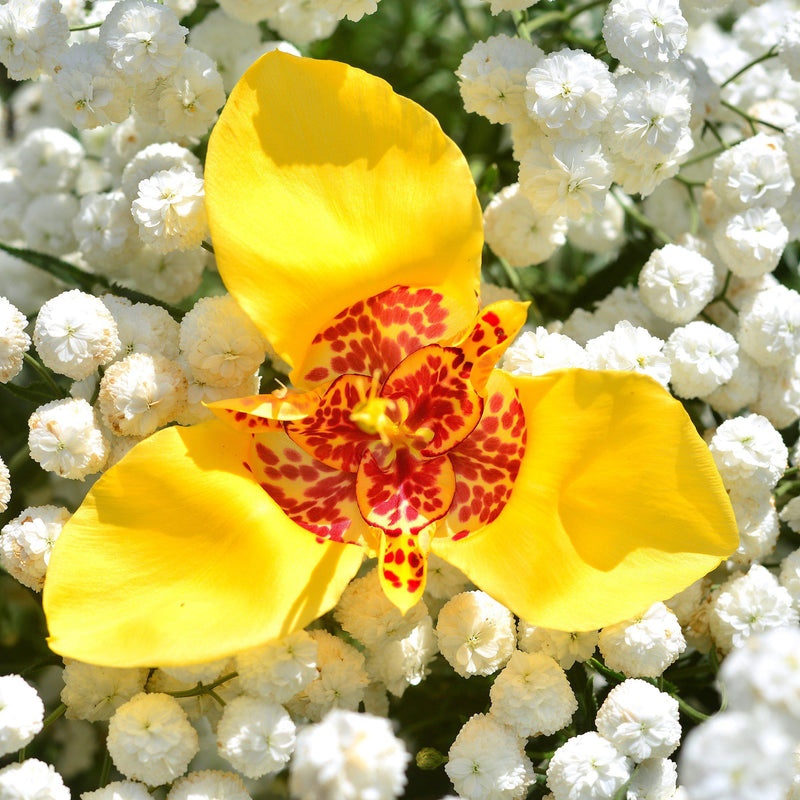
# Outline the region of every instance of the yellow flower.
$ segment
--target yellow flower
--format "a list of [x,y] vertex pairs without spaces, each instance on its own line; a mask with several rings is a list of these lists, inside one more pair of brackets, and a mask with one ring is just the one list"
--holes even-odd
[[482,243],[481,214],[467,163],[430,115],[374,77],[341,64],[296,58],[277,52],[260,59],[236,86],[210,139],[206,168],[207,206],[220,274],[232,295],[290,365],[297,392],[212,404],[218,419],[188,428],[170,427],[146,439],[99,479],[54,546],[43,602],[55,652],[89,662],[115,666],[188,664],[231,654],[295,630],[332,608],[361,563],[365,547],[379,556],[382,586],[402,610],[412,605],[423,589],[429,549],[462,570],[480,587],[533,624],[565,630],[587,630],[621,620],[676,592],[708,571],[737,546],[736,523],[713,461],[680,404],[647,377],[628,373],[567,370],[536,378],[512,377],[491,368],[525,319],[522,305],[503,301],[478,314],[477,294]]

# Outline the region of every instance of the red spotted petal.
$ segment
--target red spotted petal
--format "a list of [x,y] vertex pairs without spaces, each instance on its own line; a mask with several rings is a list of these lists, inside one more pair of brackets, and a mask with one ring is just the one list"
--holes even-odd
[[421,547],[417,536],[389,536],[385,534],[381,538],[379,557],[379,575],[382,586],[388,598],[404,613],[418,602],[424,591],[427,574],[427,554]]
[[483,395],[490,375],[498,361],[526,321],[528,304],[514,301],[501,301],[491,304],[482,310],[473,328],[463,340],[458,343],[458,347],[463,351],[467,360],[473,363],[471,378],[474,388]]
[[333,319],[330,324],[316,335],[303,364],[300,382],[312,386],[344,374],[352,373],[372,375],[376,373],[381,381],[407,355],[428,344],[447,338],[455,338],[470,326],[471,320],[465,317],[464,310],[434,290],[395,287],[343,310]]
[[367,522],[391,535],[403,535],[416,534],[431,523],[443,517],[450,507],[455,489],[455,476],[447,456],[419,461],[410,456],[407,450],[400,450],[389,468],[383,472],[369,450],[365,452],[356,475],[356,493],[359,510]]
[[319,461],[335,469],[350,472],[356,472],[366,444],[375,439],[375,435],[363,431],[351,419],[350,415],[357,405],[368,397],[371,384],[370,378],[360,375],[345,375],[336,379],[330,386],[312,415],[300,421],[285,424],[286,433],[302,448]]
[[269,394],[222,400],[205,404],[217,417],[235,429],[246,432],[257,433],[267,430],[279,430],[282,426],[282,421],[301,419],[313,413],[320,402],[323,391],[317,390],[300,393],[283,388]]
[[493,521],[500,513],[510,496],[521,465],[526,443],[526,430],[524,414],[515,389],[500,371],[494,370],[487,386],[488,394],[482,419],[469,437],[448,454],[456,476],[456,485],[452,505],[438,532],[457,540]]
[[381,397],[407,402],[409,409],[405,424],[409,431],[419,435],[427,430],[429,443],[419,450],[424,457],[431,457],[443,454],[467,437],[481,418],[483,400],[470,383],[470,364],[466,362],[460,349],[430,345],[410,355],[395,368],[381,389]]
[[314,459],[293,441],[282,430],[254,436],[248,467],[259,484],[293,521],[315,534],[318,538],[349,542],[360,541],[363,536],[372,537],[372,533],[361,517],[356,500],[355,474],[334,469]]

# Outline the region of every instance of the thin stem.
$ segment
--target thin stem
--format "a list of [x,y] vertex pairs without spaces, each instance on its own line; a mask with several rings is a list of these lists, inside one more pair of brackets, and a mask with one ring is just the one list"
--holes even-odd
[[466,12],[462,0],[452,0],[456,13],[464,28],[471,38],[471,39],[475,40],[479,38],[473,29]]
[[165,693],[177,698],[200,696],[204,694],[213,694],[213,690],[220,685],[229,681],[238,676],[238,672],[232,672],[219,678],[214,682],[207,684],[198,683],[194,688],[187,690],[168,692]]
[[597,6],[606,4],[608,0],[590,0],[578,6],[571,11],[564,17],[564,21],[567,23],[571,22],[575,17],[588,10]]
[[672,243],[673,239],[668,234],[661,230],[637,209],[633,202],[627,202],[618,196],[616,192],[612,190],[611,194],[622,209],[624,213],[653,235],[657,239],[666,244]]
[[68,398],[68,394],[57,385],[49,371],[34,357],[28,353],[24,353],[24,361],[37,372],[49,386],[58,399]]
[[82,25],[71,27],[69,28],[70,32],[76,32],[88,30],[95,29],[99,28],[104,22],[100,21],[99,22],[89,23]]
[[540,14],[533,18],[526,26],[526,30],[528,34],[538,29],[557,22],[562,22],[564,19],[564,12],[560,11],[548,11]]
[[720,86],[721,89],[728,85],[754,66],[767,60],[777,56],[777,51],[776,46],[773,46],[765,53],[749,62],[723,82]]
[[715,123],[709,120],[704,120],[704,127],[710,131],[724,149],[729,149],[729,147],[721,135],[717,126]]
[[111,758],[108,749],[106,749],[102,765],[99,779],[98,788],[103,788],[108,784],[110,775],[111,765]]
[[674,176],[674,179],[691,189],[696,187],[700,187],[705,186],[705,182],[703,181],[689,179],[679,174]]
[[677,700],[679,707],[686,715],[695,720],[701,722],[709,719],[709,715],[705,714],[687,703],[677,694],[671,694]]
[[526,9],[519,11],[512,11],[512,17],[516,31],[520,38],[531,41],[531,37],[529,27],[529,21]]
[[56,721],[64,714],[68,707],[62,702],[55,710],[44,719],[41,731],[42,730],[45,730],[52,724]]
[[730,144],[716,148],[684,161],[681,166],[684,167],[690,166],[716,156],[744,140],[740,139]]
[[755,125],[762,125],[778,132],[784,133],[784,128],[751,115],[745,111],[725,100],[721,100],[721,105],[740,116],[748,122],[754,134],[757,132]]

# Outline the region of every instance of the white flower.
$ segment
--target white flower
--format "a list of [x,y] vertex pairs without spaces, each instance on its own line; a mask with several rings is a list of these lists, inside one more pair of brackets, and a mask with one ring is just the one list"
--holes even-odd
[[236,19],[246,23],[252,24],[266,20],[268,16],[274,15],[278,10],[283,0],[220,0],[219,5],[227,14]]
[[796,737],[800,734],[800,637],[800,630],[796,627],[780,627],[750,636],[723,661],[718,677],[725,690],[729,708],[737,711],[756,712],[759,708],[768,710],[779,719],[782,725]]
[[617,101],[607,119],[604,142],[611,151],[623,156],[633,162],[645,164],[663,161],[673,154],[683,138],[689,135],[689,127],[691,108],[686,84],[677,82],[666,75],[640,76],[636,74],[624,73],[616,79]]
[[187,251],[174,250],[164,254],[152,247],[143,246],[129,263],[122,274],[117,273],[119,282],[126,286],[143,291],[160,300],[170,303],[179,302],[195,292],[200,285],[204,268],[208,260],[206,251],[199,248]]
[[95,791],[81,794],[80,800],[151,800],[151,796],[148,791],[145,785],[137,782],[127,781],[114,781]]
[[797,625],[800,618],[797,611],[793,608],[791,595],[766,568],[758,564],[753,564],[747,573],[735,575],[723,584],[713,601],[709,616],[710,630],[716,646],[724,653],[742,645],[748,637],[754,633],[789,625]]
[[37,77],[42,71],[49,72],[62,50],[66,47],[69,34],[69,22],[61,10],[59,0],[38,0],[34,2],[27,0],[10,0],[0,7],[0,60],[7,68],[9,77],[16,81]]
[[730,710],[717,714],[691,731],[685,740],[680,757],[680,770],[681,782],[693,800],[783,800],[792,776],[792,754],[797,742],[784,731],[773,716],[763,711],[756,714]]
[[245,690],[264,699],[279,703],[286,702],[303,689],[317,677],[317,645],[306,631],[298,631],[280,639],[269,642],[264,645],[241,652],[236,655],[236,671]]
[[775,136],[760,133],[726,150],[715,159],[710,187],[720,200],[733,211],[756,205],[770,206],[780,210],[794,186],[786,154],[780,142]]
[[668,244],[653,251],[639,275],[638,283],[642,299],[655,314],[672,323],[686,323],[692,320],[714,296],[715,280],[714,264],[702,255],[679,245]]
[[251,797],[240,777],[233,773],[214,770],[204,770],[193,772],[175,782],[167,796],[167,800],[251,800]]
[[512,613],[483,591],[460,593],[447,602],[438,614],[437,631],[440,652],[462,678],[474,675],[488,675],[504,666],[513,653],[515,646],[515,633]]
[[547,768],[547,785],[553,793],[555,800],[611,800],[632,775],[632,764],[630,759],[620,754],[614,746],[597,733],[590,732],[573,737],[557,749]]
[[607,666],[630,677],[658,677],[687,647],[678,619],[663,603],[657,602],[644,613],[633,618],[601,629],[599,637],[599,647]]
[[70,719],[83,719],[91,722],[110,719],[118,708],[143,690],[147,678],[148,670],[139,668],[114,668],[97,666],[66,658],[63,674],[64,687],[61,692],[61,701],[67,706],[66,717]]
[[[431,552],[428,556],[428,571],[425,591],[430,597],[442,600],[446,600],[467,588],[469,581],[463,573],[455,567]],[[486,300],[482,287],[481,294],[482,300]]]
[[280,2],[274,14],[270,14],[270,27],[274,29],[280,37],[300,47],[304,47],[312,42],[329,37],[337,27],[338,20],[324,8],[319,5],[308,0],[301,0],[301,2]]
[[672,754],[680,742],[681,730],[677,700],[645,681],[638,679],[628,679],[612,689],[598,711],[596,722],[598,733],[616,746],[620,752],[638,762],[652,758],[665,758]]
[[787,467],[788,451],[780,435],[764,417],[756,414],[750,414],[724,421],[717,429],[709,445],[710,450],[726,488],[731,489],[735,488],[748,493],[772,490]]
[[534,778],[532,765],[524,751],[524,741],[510,728],[498,722],[491,716],[478,714],[471,717],[461,729],[449,751],[445,770],[459,795],[475,800],[521,800]]
[[184,38],[188,30],[180,25],[174,12],[162,5],[146,0],[124,0],[116,3],[99,29],[99,45],[114,68],[135,81],[146,82],[165,76],[174,70],[185,50]]
[[607,66],[601,61],[580,50],[564,48],[541,59],[526,75],[526,103],[531,116],[549,129],[556,130],[560,136],[575,138],[597,132],[601,123],[607,116],[616,98],[617,91],[611,80]]
[[627,789],[627,800],[685,800],[677,789],[677,765],[672,761],[665,758],[651,758],[640,763],[635,770]]
[[157,142],[147,146],[140,150],[128,161],[123,170],[121,188],[127,198],[131,202],[137,197],[141,181],[152,176],[157,172],[174,168],[191,170],[197,178],[203,178],[202,166],[198,158],[189,150],[173,142]]
[[390,800],[401,795],[406,782],[405,769],[410,757],[403,742],[393,735],[389,720],[379,717],[335,709],[322,722],[308,726],[298,734],[296,748],[290,768],[289,788],[292,796],[300,800]]
[[156,354],[134,353],[108,367],[101,381],[98,399],[101,418],[104,424],[119,436],[147,436],[177,417],[186,402],[187,383],[182,370],[175,362]]
[[100,271],[111,271],[117,265],[126,263],[141,245],[138,234],[138,230],[131,216],[130,203],[121,191],[101,193],[89,193],[81,198],[80,210],[73,223],[73,231],[82,255],[91,265]]
[[671,382],[673,391],[677,396],[685,398],[700,397],[708,394],[721,385],[730,380],[738,363],[738,345],[734,337],[717,326],[701,321],[696,321],[676,329],[670,336],[664,348],[664,353],[669,360],[671,369]]
[[782,21],[781,33],[778,42],[778,57],[781,64],[786,67],[793,80],[800,81],[800,16],[796,13]]
[[0,757],[13,753],[28,745],[42,728],[44,713],[44,705],[36,690],[18,674],[0,675]]
[[605,205],[607,192],[611,182],[610,166],[603,153],[600,141],[596,137],[588,136],[580,139],[555,141],[540,140],[523,154],[520,161],[519,182],[523,193],[537,212],[546,215],[564,216],[570,219],[578,219],[592,210],[600,213]]
[[365,696],[365,692],[370,680],[364,667],[365,659],[361,652],[338,637],[321,630],[313,630],[309,634],[317,649],[317,660],[316,677],[288,704],[291,711],[312,721],[319,721],[334,708],[356,711]]
[[388,638],[401,638],[409,634],[413,629],[428,613],[424,602],[420,602],[403,615],[387,597],[380,584],[377,568],[365,575],[350,582],[341,597],[334,611],[335,618],[345,630],[369,649],[376,649]]
[[590,340],[585,344],[590,367],[594,369],[610,369],[636,372],[650,376],[666,388],[671,376],[670,363],[664,352],[664,342],[650,334],[645,328],[635,327],[625,320],[617,324],[612,331],[607,331],[599,336]]
[[493,251],[513,267],[522,267],[543,262],[551,256],[566,240],[567,221],[562,217],[544,216],[535,212],[529,201],[519,190],[519,184],[513,184],[506,187],[495,196],[484,211],[484,230],[486,242]]
[[518,623],[518,645],[521,650],[531,653],[540,652],[551,657],[558,662],[562,669],[567,670],[575,663],[585,661],[593,656],[598,642],[598,631],[578,632],[566,632],[534,626],[521,619]]
[[728,268],[735,274],[743,278],[754,278],[774,270],[778,263],[789,239],[789,233],[779,214],[774,208],[761,206],[750,208],[722,220],[714,230],[714,245]]
[[189,763],[198,750],[198,736],[176,699],[164,694],[142,694],[136,696],[118,708],[110,721],[107,743],[109,753],[115,766],[125,776],[154,786],[173,781],[185,773]]
[[112,316],[99,298],[84,293],[76,289],[60,294],[43,305],[36,319],[33,338],[37,350],[44,364],[52,370],[77,380],[87,377],[99,366],[112,360],[120,346],[116,325]]
[[0,563],[6,571],[22,584],[36,591],[41,591],[53,546],[70,515],[66,508],[49,505],[27,508],[18,516],[8,522],[3,528],[0,537]]
[[225,103],[225,93],[222,78],[212,60],[205,53],[187,47],[176,69],[169,74],[160,90],[158,97],[159,122],[170,134],[180,137],[202,137],[217,118],[217,111]]
[[365,15],[373,14],[377,9],[377,4],[380,0],[318,0],[319,6],[327,11],[338,20],[346,18],[354,22],[358,21]]
[[477,42],[463,57],[456,73],[462,98],[467,111],[481,114],[494,123],[506,123],[527,118],[524,98],[526,74],[544,54],[540,49],[524,39],[500,34],[482,42]]
[[658,71],[678,59],[687,42],[688,25],[682,14],[677,0],[612,0],[605,14],[602,34],[610,54],[631,69],[645,74]]
[[509,726],[520,736],[551,735],[568,724],[579,706],[563,669],[549,656],[542,653],[525,653],[517,650],[512,655],[508,663],[495,680],[490,690],[491,706],[490,712],[499,721]]
[[56,90],[55,100],[63,116],[79,129],[89,129],[108,124],[121,122],[128,117],[130,110],[130,86],[126,84],[122,76],[111,68],[95,43],[73,43],[59,59],[58,68],[53,79]]
[[625,213],[621,204],[608,194],[604,207],[600,212],[593,211],[577,219],[570,221],[568,229],[568,239],[572,245],[586,252],[602,254],[613,252],[622,245],[626,237],[624,229]]
[[731,557],[731,563],[747,564],[755,560],[762,560],[774,550],[779,534],[779,522],[774,500],[768,491],[753,491],[756,487],[748,485],[744,492],[733,489],[729,493],[739,532],[739,545],[736,551]]
[[65,786],[62,778],[50,765],[36,759],[31,758],[20,763],[12,764],[0,770],[0,799],[5,800],[70,800],[70,790]]
[[0,297],[0,383],[6,383],[16,376],[22,368],[24,355],[30,346],[31,340],[24,330],[28,323],[24,315],[11,303],[4,297]]
[[[736,413],[745,407],[754,403],[758,397],[761,380],[761,373],[755,362],[741,349],[738,354],[739,362],[730,380],[707,395],[703,399],[719,412],[731,415]],[[798,406],[798,413],[800,416],[800,406]],[[760,411],[763,415],[768,416],[765,412]]]
[[765,366],[775,366],[800,354],[800,294],[782,285],[776,285],[758,292],[741,306],[739,317],[739,328],[737,337],[742,348],[758,363]]
[[[11,492],[10,473],[4,461],[0,457],[0,513],[6,512],[11,496]],[[0,549],[3,547],[0,544]]]
[[127,299],[108,294],[101,297],[102,301],[113,317],[116,324],[120,341],[119,358],[136,353],[146,353],[163,356],[169,359],[175,359],[179,353],[179,325],[164,308],[146,303],[132,303]]
[[280,771],[288,762],[295,745],[295,726],[288,714],[281,706],[261,699],[244,695],[227,704],[217,727],[218,753],[247,778],[257,778],[266,774]]
[[102,468],[108,456],[108,443],[96,420],[92,407],[83,399],[65,399],[50,402],[38,408],[30,417],[28,423],[29,431],[28,442],[32,459],[38,462],[45,470],[54,472],[62,477],[80,480]]
[[503,359],[503,369],[515,375],[523,375],[538,376],[554,370],[568,368],[589,368],[589,358],[585,350],[576,342],[568,337],[558,333],[550,333],[543,327],[537,327],[536,331],[524,331],[507,350]]
[[430,672],[428,665],[438,652],[437,641],[431,618],[426,615],[409,633],[402,637],[393,637],[387,640],[375,651],[370,654],[367,663],[369,673],[386,686],[389,692],[398,697],[402,696],[406,688],[411,685],[418,685]]
[[86,155],[83,147],[79,141],[59,128],[44,127],[35,129],[25,136],[16,151],[14,162],[19,171],[19,180],[31,194],[73,190],[82,163]]
[[29,248],[42,251],[48,254],[58,256],[65,255],[74,251],[76,246],[72,225],[74,219],[78,212],[79,205],[77,200],[72,194],[63,192],[45,193],[34,196],[26,207],[20,222],[20,228],[26,244]]
[[140,182],[137,196],[130,209],[138,226],[142,241],[163,253],[174,250],[186,250],[200,246],[207,230],[204,183],[190,168],[172,168],[159,171]]

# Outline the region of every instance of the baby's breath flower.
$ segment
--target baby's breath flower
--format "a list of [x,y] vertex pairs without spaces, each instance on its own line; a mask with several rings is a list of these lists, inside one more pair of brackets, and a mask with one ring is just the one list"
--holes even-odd
[[586,343],[586,351],[589,367],[595,369],[610,369],[636,372],[650,376],[666,387],[670,380],[671,374],[670,363],[664,351],[664,342],[650,334],[645,328],[635,327],[626,321],[620,321],[612,331],[607,331]]
[[594,731],[573,737],[557,749],[547,768],[547,785],[553,793],[555,800],[611,800],[629,779],[633,770],[631,760],[618,752],[616,747]]
[[278,772],[288,763],[295,746],[295,726],[288,714],[280,705],[244,695],[227,704],[217,727],[218,753],[236,769],[248,778],[257,778],[269,773]]
[[474,675],[488,675],[503,667],[515,650],[515,634],[513,616],[509,610],[482,591],[460,593],[448,601],[438,615],[437,632],[440,651],[458,674],[465,678]]
[[185,773],[189,763],[198,750],[198,736],[176,699],[164,694],[148,694],[140,693],[118,708],[110,720],[107,747],[114,764],[124,776],[154,786],[173,781]]
[[503,368],[512,374],[537,376],[555,370],[567,368],[588,368],[590,361],[587,353],[577,342],[562,334],[549,332],[541,326],[534,331],[524,331],[504,354]]
[[6,571],[22,584],[36,591],[41,591],[53,546],[70,515],[66,508],[50,505],[27,508],[3,527],[0,537],[0,563]]
[[12,764],[0,770],[0,797],[6,800],[70,800],[70,790],[65,786],[62,778],[52,766],[34,758],[30,758],[20,763]]
[[28,0],[10,0],[0,8],[0,60],[7,68],[9,77],[16,81],[37,77],[42,71],[48,72],[66,45],[69,34],[69,24],[66,16],[62,13],[59,0],[39,0],[33,3]]
[[31,342],[30,338],[24,330],[28,323],[24,315],[10,302],[4,297],[0,297],[0,383],[6,383],[16,376],[22,368],[24,355],[29,348]]
[[241,778],[234,773],[215,770],[203,770],[197,772],[193,772],[175,782],[167,796],[167,800],[252,800]]
[[148,673],[148,669],[102,667],[84,663],[73,659],[66,659],[63,674],[64,687],[61,692],[61,701],[67,706],[66,717],[70,719],[82,719],[92,722],[110,719],[119,707],[143,691]]
[[585,661],[593,656],[598,642],[598,631],[578,632],[565,632],[531,625],[520,618],[518,625],[518,632],[519,648],[524,651],[530,653],[540,652],[551,657],[558,662],[562,669],[566,670],[572,667],[574,663]]
[[13,753],[29,744],[42,728],[44,713],[44,705],[36,690],[18,674],[0,676],[0,757]]

